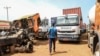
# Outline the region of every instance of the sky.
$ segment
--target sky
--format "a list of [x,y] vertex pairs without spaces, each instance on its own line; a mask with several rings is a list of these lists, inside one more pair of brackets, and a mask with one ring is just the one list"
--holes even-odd
[[95,0],[0,0],[0,20],[7,20],[7,12],[5,8],[3,8],[7,6],[11,8],[8,9],[9,21],[13,21],[13,20],[21,18],[22,16],[29,15],[37,13],[39,13],[41,18],[45,18],[46,17],[50,19],[50,17],[58,16],[62,15],[62,9],[65,9],[75,7],[81,7],[82,11],[82,14],[83,22],[87,24],[89,23],[87,16],[88,16],[89,11],[95,3],[97,1]]

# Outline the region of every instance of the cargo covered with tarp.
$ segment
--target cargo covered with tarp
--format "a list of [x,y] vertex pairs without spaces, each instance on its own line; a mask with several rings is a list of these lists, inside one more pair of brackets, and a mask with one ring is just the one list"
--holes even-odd
[[11,22],[7,21],[0,20],[0,29],[10,29],[10,23]]

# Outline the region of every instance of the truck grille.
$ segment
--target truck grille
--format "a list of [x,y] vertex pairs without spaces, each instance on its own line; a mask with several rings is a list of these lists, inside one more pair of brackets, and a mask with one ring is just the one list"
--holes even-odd
[[60,33],[72,33],[76,31],[74,31],[57,31]]
[[69,34],[65,34],[61,35],[63,34],[58,34],[58,37],[73,37],[73,35]]

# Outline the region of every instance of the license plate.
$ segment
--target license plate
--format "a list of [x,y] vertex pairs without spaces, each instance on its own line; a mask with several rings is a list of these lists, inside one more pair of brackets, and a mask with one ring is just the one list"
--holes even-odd
[[69,40],[67,38],[63,38],[63,40]]

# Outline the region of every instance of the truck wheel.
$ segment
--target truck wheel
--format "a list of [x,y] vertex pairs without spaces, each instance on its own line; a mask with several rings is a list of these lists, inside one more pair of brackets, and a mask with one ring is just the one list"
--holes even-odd
[[15,51],[15,45],[10,46],[10,50],[9,48],[10,52],[11,53],[13,54]]
[[90,49],[90,34],[88,32],[88,38],[87,36],[88,42],[88,46]]
[[0,50],[0,56],[3,56],[3,53],[1,47]]
[[0,52],[0,56],[3,56],[2,52]]
[[48,39],[46,35],[45,37],[45,33],[44,36],[43,36],[45,40]]
[[26,52],[31,53],[33,52],[33,44],[30,42],[28,42],[26,46]]
[[94,56],[100,56],[99,49],[99,43],[97,43],[94,54]]
[[64,41],[60,40],[59,39],[59,43],[62,43]]
[[97,35],[97,33],[93,39],[93,44],[92,51],[94,55],[95,52],[98,48],[99,44],[97,43],[99,43],[99,39]]

